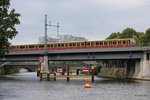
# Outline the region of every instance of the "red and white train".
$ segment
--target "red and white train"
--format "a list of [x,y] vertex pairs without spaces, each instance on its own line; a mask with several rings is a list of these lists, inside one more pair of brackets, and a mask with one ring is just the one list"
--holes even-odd
[[[50,50],[58,50],[73,49],[91,48],[112,48],[127,47],[134,46],[136,42],[135,41],[134,39],[130,38],[127,38],[123,39],[109,39],[103,40],[87,41],[82,41],[66,42],[53,42],[47,43],[47,49]],[[44,50],[45,48],[45,44],[24,44],[22,45],[13,45],[10,47],[10,51],[27,51],[40,50]]]

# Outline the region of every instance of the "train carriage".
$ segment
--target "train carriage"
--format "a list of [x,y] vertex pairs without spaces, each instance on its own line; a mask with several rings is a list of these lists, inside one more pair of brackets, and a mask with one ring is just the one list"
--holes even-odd
[[[102,40],[86,41],[80,41],[64,42],[53,42],[47,43],[47,49],[50,50],[58,50],[71,49],[75,49],[90,48],[112,48],[123,47],[127,47],[134,46],[136,43],[134,39],[130,38],[126,38],[124,39],[110,39]],[[26,44],[24,45],[13,45],[10,47],[10,51],[27,51],[40,50],[44,50],[45,46],[45,44]]]

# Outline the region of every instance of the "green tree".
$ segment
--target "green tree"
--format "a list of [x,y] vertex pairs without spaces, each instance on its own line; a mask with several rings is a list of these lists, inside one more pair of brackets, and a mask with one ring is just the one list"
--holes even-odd
[[142,43],[142,42],[144,38],[144,32],[137,32],[137,33],[133,35],[133,37],[136,41],[138,43]]
[[124,29],[121,33],[119,32],[115,33],[117,32],[115,32],[109,35],[111,36],[107,37],[107,39],[115,39],[128,38],[134,38],[138,44],[139,43],[144,42],[145,38],[145,36],[144,32],[137,32],[132,28],[128,28]]
[[[130,38],[137,37],[138,36],[136,31],[132,28],[128,28],[124,29],[121,33],[119,32],[115,33],[117,32],[111,33],[112,34],[108,37],[106,38],[109,39],[117,39],[126,38]],[[136,35],[137,35],[137,36],[136,37]]]
[[109,39],[117,39],[121,38],[121,33],[119,32],[116,33],[115,31],[114,33],[110,33],[112,34],[108,37],[106,38]]
[[144,37],[144,42],[146,43],[150,42],[150,28],[146,30]]
[[9,39],[12,39],[17,35],[18,31],[16,30],[15,25],[20,24],[19,18],[17,18],[21,15],[19,13],[15,13],[15,9],[10,10],[9,8],[10,4],[10,0],[0,0],[0,56],[3,56],[7,51],[8,53],[8,51],[10,44]]
[[133,38],[134,34],[135,36],[137,32],[132,28],[127,28],[123,30],[121,36],[121,38]]

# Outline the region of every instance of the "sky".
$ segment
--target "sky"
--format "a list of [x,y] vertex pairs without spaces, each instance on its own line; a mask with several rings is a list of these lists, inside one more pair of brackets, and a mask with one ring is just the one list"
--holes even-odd
[[[129,27],[134,29],[137,31],[144,32],[147,30],[146,29],[150,28],[150,0],[11,0],[11,4],[10,9],[14,9],[22,15],[19,17],[21,24],[16,26],[16,27],[19,33],[17,35],[14,39],[10,41],[13,44],[27,44],[38,43],[38,38],[42,36],[44,36],[44,18],[46,13],[48,16],[48,20],[52,23],[50,24],[56,25],[58,21],[60,25],[59,32],[60,35],[67,34],[71,34],[75,36],[79,36],[84,37],[90,40],[101,40],[107,38],[111,33],[116,32],[120,32],[126,28]],[[48,36],[51,37],[56,37],[56,28],[54,27],[50,27],[49,25],[48,30]]]

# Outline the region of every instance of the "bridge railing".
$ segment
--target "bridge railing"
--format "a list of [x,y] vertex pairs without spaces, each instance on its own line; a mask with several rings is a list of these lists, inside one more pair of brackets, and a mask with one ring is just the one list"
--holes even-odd
[[150,42],[146,43],[138,43],[134,46],[139,47],[150,47]]

